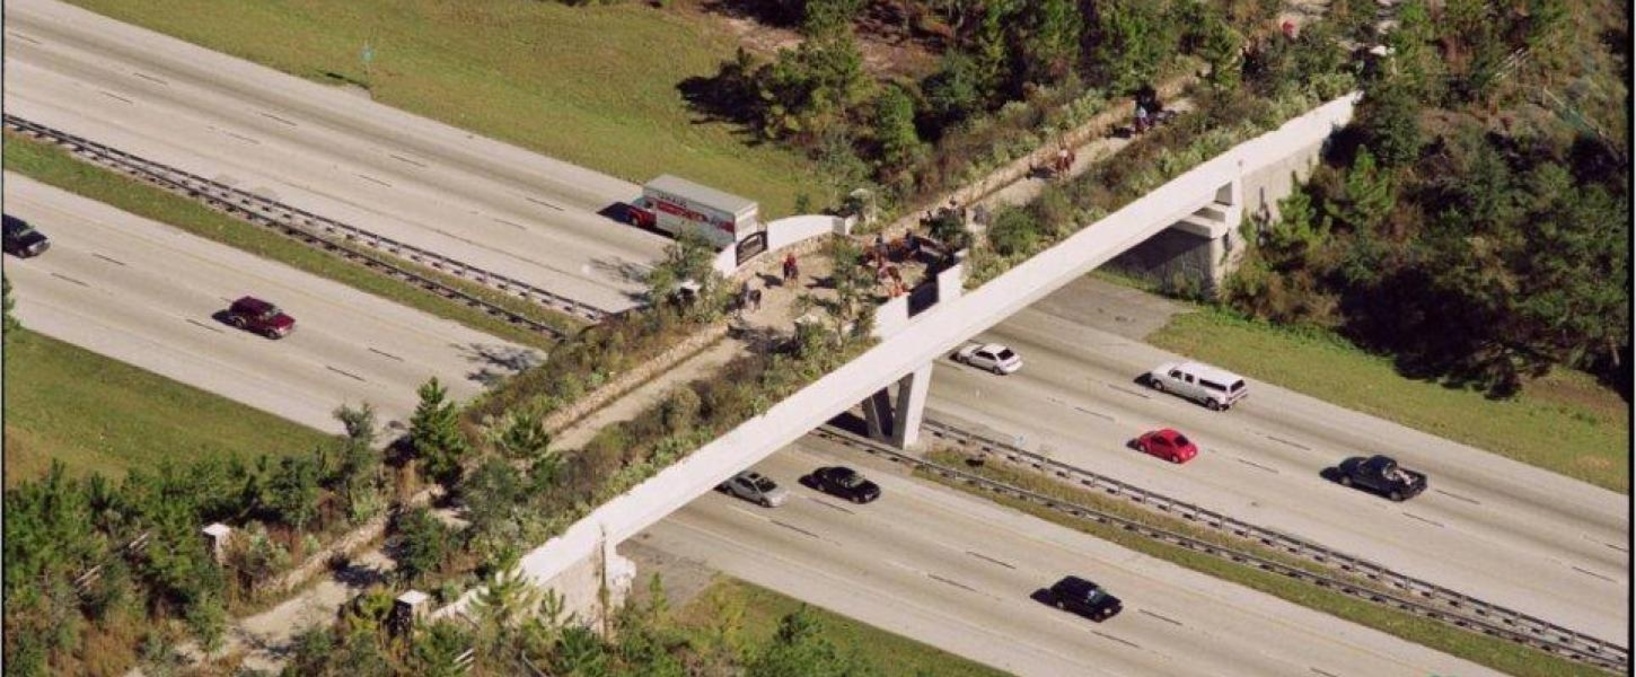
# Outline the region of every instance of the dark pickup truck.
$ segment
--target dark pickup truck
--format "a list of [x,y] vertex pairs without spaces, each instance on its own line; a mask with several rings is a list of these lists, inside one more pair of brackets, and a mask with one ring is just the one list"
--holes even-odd
[[1425,474],[1403,468],[1392,458],[1380,454],[1368,458],[1354,457],[1343,461],[1336,470],[1336,481],[1345,486],[1357,487],[1377,493],[1395,501],[1402,501],[1422,493],[1428,487]]

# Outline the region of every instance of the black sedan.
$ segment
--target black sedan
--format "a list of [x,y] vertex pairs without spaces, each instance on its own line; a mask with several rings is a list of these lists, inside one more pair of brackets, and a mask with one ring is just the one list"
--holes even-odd
[[866,479],[862,475],[846,466],[821,467],[802,479],[803,484],[823,492],[857,503],[868,503],[879,498],[881,491],[878,485]]
[[1120,599],[1108,593],[1094,582],[1075,576],[1066,576],[1046,590],[1046,602],[1059,609],[1071,612],[1097,622],[1104,621],[1122,612],[1122,603]]
[[3,252],[22,258],[26,258],[39,255],[48,249],[50,245],[48,238],[33,228],[25,221],[9,215],[3,215]]

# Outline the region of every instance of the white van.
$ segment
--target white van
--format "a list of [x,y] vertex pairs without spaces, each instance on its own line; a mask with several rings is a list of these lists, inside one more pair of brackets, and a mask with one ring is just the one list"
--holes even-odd
[[1247,386],[1243,378],[1233,373],[1196,362],[1180,362],[1161,365],[1149,373],[1149,384],[1153,389],[1163,392],[1171,392],[1203,404],[1213,411],[1225,410],[1248,395]]

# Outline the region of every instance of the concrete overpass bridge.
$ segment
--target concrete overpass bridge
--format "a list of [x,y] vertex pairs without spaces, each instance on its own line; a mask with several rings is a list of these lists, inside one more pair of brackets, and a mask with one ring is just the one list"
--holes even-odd
[[[615,546],[836,416],[863,402],[876,433],[903,447],[916,444],[934,361],[958,345],[1081,276],[1169,229],[1192,246],[1181,248],[1182,266],[1217,283],[1244,248],[1238,228],[1246,211],[1276,213],[1276,201],[1291,192],[1292,175],[1305,176],[1332,134],[1350,121],[1357,96],[1352,94],[1321,106],[1267,134],[1241,144],[1191,170],[972,291],[962,293],[959,265],[939,276],[939,302],[911,318],[905,297],[880,308],[876,328],[881,340],[874,348],[599,508],[521,559],[520,567],[530,582],[559,591],[568,608],[592,619],[600,591],[607,590],[613,600],[622,599],[635,575],[635,565],[616,554]],[[476,593],[472,591],[434,616],[463,612]]]

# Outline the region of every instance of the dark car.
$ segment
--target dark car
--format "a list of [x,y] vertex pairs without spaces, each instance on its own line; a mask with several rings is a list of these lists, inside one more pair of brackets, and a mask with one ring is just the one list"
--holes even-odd
[[1096,622],[1102,622],[1122,612],[1122,603],[1120,599],[1108,593],[1094,582],[1074,576],[1067,576],[1051,586],[1047,591],[1047,601],[1057,608],[1077,614]]
[[263,335],[271,339],[281,338],[293,331],[295,320],[272,303],[254,297],[246,296],[233,302],[227,312],[227,322],[235,327]]
[[878,499],[881,493],[879,486],[848,467],[837,466],[819,468],[810,475],[803,479],[803,483],[826,493],[858,503],[867,503]]
[[1422,493],[1428,484],[1425,474],[1401,467],[1394,459],[1383,455],[1376,455],[1368,458],[1356,457],[1346,459],[1333,471],[1337,482],[1344,486],[1357,487],[1374,492],[1395,501],[1402,501]]
[[48,238],[21,219],[8,215],[3,215],[3,252],[22,258],[37,256],[51,247]]

